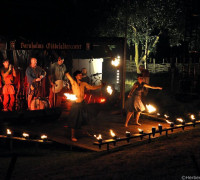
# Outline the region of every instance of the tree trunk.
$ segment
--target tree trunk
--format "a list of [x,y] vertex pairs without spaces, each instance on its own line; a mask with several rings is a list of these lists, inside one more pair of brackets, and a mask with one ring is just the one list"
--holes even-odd
[[139,56],[138,43],[135,43],[135,61],[137,72],[138,73],[140,73],[139,66]]

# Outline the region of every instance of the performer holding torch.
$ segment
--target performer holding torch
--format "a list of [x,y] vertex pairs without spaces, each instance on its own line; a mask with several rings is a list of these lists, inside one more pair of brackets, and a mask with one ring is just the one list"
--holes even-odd
[[142,125],[138,122],[139,120],[139,119],[141,112],[145,110],[145,107],[142,101],[142,92],[144,91],[144,87],[145,88],[157,89],[162,90],[162,87],[157,87],[151,86],[143,82],[143,78],[141,74],[138,74],[137,81],[133,86],[128,96],[127,105],[127,114],[126,118],[125,127],[128,127],[128,123],[130,119],[134,112],[136,113],[136,118],[135,116],[136,124],[138,125]]
[[69,125],[71,128],[71,140],[75,142],[77,139],[75,136],[75,130],[80,129],[82,125],[86,125],[88,121],[88,114],[86,106],[84,100],[84,92],[85,88],[89,90],[95,90],[100,88],[104,85],[93,86],[88,84],[89,83],[83,82],[81,81],[82,77],[82,75],[81,71],[78,71],[78,70],[73,73],[74,78],[74,80],[68,72],[66,75],[70,82],[72,86],[72,90],[74,95],[76,95],[77,98],[75,103],[72,105],[69,116]]

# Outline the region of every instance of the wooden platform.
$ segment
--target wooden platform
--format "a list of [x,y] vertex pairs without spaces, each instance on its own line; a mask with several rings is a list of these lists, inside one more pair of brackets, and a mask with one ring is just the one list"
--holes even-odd
[[[46,134],[50,140],[63,144],[68,145],[73,147],[77,147],[92,151],[101,151],[106,150],[106,146],[102,146],[100,150],[98,146],[92,144],[97,140],[93,137],[94,133],[95,135],[101,134],[103,139],[110,139],[111,137],[109,132],[111,128],[118,137],[122,138],[126,137],[125,132],[128,131],[132,134],[138,134],[138,128],[143,129],[144,133],[149,133],[152,131],[152,127],[158,128],[158,124],[162,124],[163,128],[169,127],[169,124],[166,123],[164,119],[157,119],[154,117],[148,117],[148,114],[143,114],[140,120],[141,126],[134,125],[133,119],[130,120],[129,127],[127,128],[124,127],[125,120],[125,116],[120,113],[115,113],[111,110],[103,110],[98,113],[93,121],[91,121],[91,126],[84,127],[83,130],[88,130],[92,135],[92,137],[87,137],[83,135],[81,131],[77,131],[78,142],[72,142],[70,139],[70,130],[67,126],[67,122],[68,112],[63,111],[59,118],[46,122],[41,119],[27,124],[8,124],[1,127],[4,129],[9,128],[13,131],[19,134],[24,132],[35,135],[39,136],[42,134]],[[115,148],[121,146],[125,146],[128,144],[125,140],[120,142],[117,142],[116,147],[114,144],[110,146],[110,149]],[[134,143],[142,140],[139,138],[130,141],[129,143]],[[173,132],[183,131],[180,129]],[[154,138],[161,136],[157,134]],[[194,127],[187,127],[186,130]],[[144,136],[143,141],[145,138],[149,138]]]

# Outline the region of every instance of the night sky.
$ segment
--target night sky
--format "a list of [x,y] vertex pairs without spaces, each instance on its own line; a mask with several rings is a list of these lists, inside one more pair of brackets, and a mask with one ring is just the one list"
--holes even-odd
[[37,38],[45,38],[50,39],[68,37],[88,36],[93,34],[98,23],[103,21],[105,17],[102,12],[105,7],[106,1],[99,1],[83,0],[85,1],[75,0],[68,1],[60,0],[56,1],[42,0],[4,0],[1,4],[1,9],[0,13],[1,21],[1,35],[10,37],[14,37]]

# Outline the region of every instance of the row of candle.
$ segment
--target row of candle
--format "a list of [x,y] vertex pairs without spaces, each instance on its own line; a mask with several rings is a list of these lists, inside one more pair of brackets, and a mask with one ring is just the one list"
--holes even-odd
[[[8,137],[12,137],[13,132],[9,129],[6,129],[6,136]],[[46,141],[48,139],[47,135],[43,134],[40,136],[40,138],[41,140]],[[22,136],[26,139],[30,139],[29,138],[30,135],[28,133],[24,132],[23,134],[22,132]]]
[[[114,130],[110,130],[110,133],[113,139],[117,140],[117,136],[116,135],[113,131]],[[102,144],[102,136],[100,133],[99,136],[94,135],[100,144],[101,142]],[[161,135],[163,128],[161,124],[158,124],[158,130],[160,133]],[[181,122],[182,125],[185,125],[185,121],[181,118],[177,118],[177,121]],[[173,128],[174,126],[174,122],[171,122],[167,120],[166,121],[169,125],[170,123],[170,127]],[[156,127],[152,127],[152,134],[155,135],[156,131]],[[132,134],[128,131],[126,131],[126,137],[130,137],[131,135]],[[193,123],[195,124],[196,122],[194,115],[193,114],[192,119],[191,117]],[[144,134],[143,130],[139,128],[138,127],[139,133],[140,134]]]

